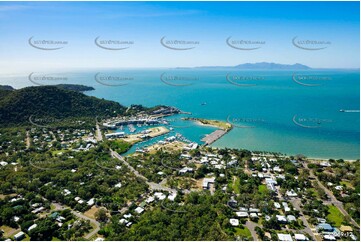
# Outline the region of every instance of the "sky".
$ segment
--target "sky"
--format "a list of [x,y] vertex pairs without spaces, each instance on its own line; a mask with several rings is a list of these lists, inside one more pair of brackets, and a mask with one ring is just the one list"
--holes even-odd
[[[150,68],[212,66],[231,66],[243,63],[268,62],[287,64],[301,63],[314,68],[359,68],[360,62],[360,17],[359,2],[0,2],[0,74],[13,74],[54,70],[90,69],[105,68]],[[37,40],[66,41],[60,50],[41,50],[30,45],[28,40],[33,37],[30,42]],[[95,43],[97,36],[99,44],[102,40],[127,41],[133,43],[124,45],[111,44],[106,46],[103,41],[100,45],[113,48],[122,46],[130,47],[122,50],[111,50],[98,47]],[[323,41],[311,48],[324,48],[319,50],[306,50],[295,46],[292,40],[300,45],[305,46],[296,41],[303,40]],[[230,47],[226,42],[228,37],[235,47],[258,47],[252,50],[242,50]],[[171,45],[170,40],[193,41],[187,45]],[[163,44],[174,48],[195,47],[187,50],[175,50],[160,44],[163,37]],[[60,47],[60,45],[34,44],[39,47]],[[240,40],[257,42],[257,44],[239,44]]]

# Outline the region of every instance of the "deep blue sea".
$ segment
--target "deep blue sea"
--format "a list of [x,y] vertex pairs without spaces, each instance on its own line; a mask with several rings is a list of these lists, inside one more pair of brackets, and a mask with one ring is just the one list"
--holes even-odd
[[[359,159],[360,153],[360,86],[360,74],[358,70],[261,70],[207,69],[135,69],[131,70],[99,70],[68,73],[47,74],[45,75],[62,77],[63,81],[37,81],[38,84],[53,84],[62,83],[83,84],[92,86],[96,89],[85,94],[116,101],[124,105],[137,104],[148,106],[153,106],[161,104],[173,106],[193,114],[187,116],[228,121],[235,125],[231,131],[213,144],[214,147],[242,148],[260,151],[272,151],[284,153],[290,155],[303,154],[309,157],[328,158]],[[183,121],[178,116],[169,118],[174,122],[174,133],[179,132],[189,139],[201,143],[200,140],[204,135],[213,131],[213,127],[203,127]],[[27,77],[7,77],[3,76],[0,82],[17,88],[25,86],[34,85]],[[32,78],[43,75],[45,73],[35,73]],[[350,112],[340,112],[340,110],[354,110]]]

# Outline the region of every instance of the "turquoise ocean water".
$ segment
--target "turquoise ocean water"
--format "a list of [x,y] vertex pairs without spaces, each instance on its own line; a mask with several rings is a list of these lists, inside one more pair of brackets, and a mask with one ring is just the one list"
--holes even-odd
[[[116,101],[124,105],[137,104],[148,106],[153,106],[161,104],[174,106],[184,111],[191,112],[193,115],[182,115],[210,119],[229,120],[235,127],[227,134],[213,144],[214,147],[243,148],[253,150],[282,152],[290,155],[297,154],[303,154],[310,157],[329,158],[359,159],[360,154],[360,112],[340,112],[340,110],[360,110],[360,77],[359,70],[305,70],[300,71],[262,70],[206,69],[135,69],[133,70],[102,70],[56,74],[46,74],[66,77],[66,81],[59,81],[63,83],[82,84],[92,86],[96,89],[85,94]],[[215,129],[211,127],[203,127],[183,121],[178,116],[170,118],[174,126],[174,131],[170,135],[179,132],[189,139],[200,143],[200,139],[206,134],[211,132]],[[16,88],[33,85],[26,77],[4,77],[0,79],[1,84],[12,85]],[[57,84],[53,81],[39,81],[40,84]],[[148,142],[155,142],[163,137],[159,137]]]

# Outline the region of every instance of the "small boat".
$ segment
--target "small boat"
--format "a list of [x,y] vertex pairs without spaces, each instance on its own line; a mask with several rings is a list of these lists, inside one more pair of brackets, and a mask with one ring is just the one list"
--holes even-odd
[[202,106],[207,105],[207,104],[208,103],[205,102],[201,103]]

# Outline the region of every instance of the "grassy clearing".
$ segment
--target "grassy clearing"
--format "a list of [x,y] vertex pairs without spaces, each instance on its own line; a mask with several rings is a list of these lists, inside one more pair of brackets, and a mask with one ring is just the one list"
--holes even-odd
[[347,188],[351,188],[354,189],[354,188],[350,182],[346,181],[341,181],[340,183],[341,185],[345,185]]
[[232,185],[233,190],[236,194],[240,194],[240,178],[235,176],[233,178],[233,187]]
[[345,219],[343,215],[339,210],[338,208],[332,205],[329,205],[328,208],[329,214],[327,216],[327,220],[332,224],[337,227],[341,226]]
[[244,229],[239,228],[235,228],[236,232],[235,234],[241,237],[242,238],[247,238],[249,240],[253,240],[251,233],[247,227],[242,228]]
[[258,188],[259,193],[264,194],[268,192],[267,186],[263,184],[261,185],[259,185]]

